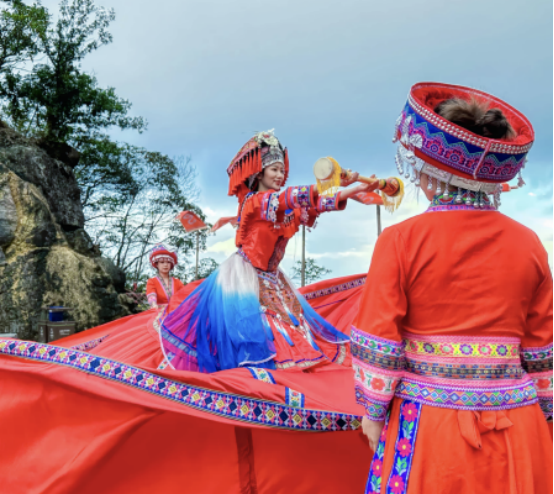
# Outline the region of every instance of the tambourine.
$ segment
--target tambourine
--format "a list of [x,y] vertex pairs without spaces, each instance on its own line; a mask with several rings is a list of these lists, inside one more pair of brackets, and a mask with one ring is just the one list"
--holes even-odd
[[[341,179],[347,179],[352,175],[351,171],[341,168],[337,161],[331,157],[325,157],[317,160],[314,165],[313,169],[317,182],[317,186],[319,194],[333,193],[339,188]],[[403,182],[399,178],[393,177],[385,179],[371,178],[362,176],[358,176],[356,181],[369,184],[373,184],[378,183],[377,188],[381,193],[386,209],[394,211],[399,206],[403,196]]]

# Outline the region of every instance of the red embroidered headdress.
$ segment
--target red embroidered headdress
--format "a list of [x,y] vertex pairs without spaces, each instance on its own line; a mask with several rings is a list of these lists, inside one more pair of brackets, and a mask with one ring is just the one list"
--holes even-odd
[[[412,87],[406,104],[400,116],[397,120],[393,142],[399,141],[396,161],[399,172],[410,178],[410,169],[412,182],[419,184],[419,177],[422,172],[442,183],[473,191],[500,194],[503,182],[509,181],[519,174],[519,186],[524,184],[520,171],[525,165],[527,154],[534,140],[534,132],[531,124],[524,115],[500,99],[478,90],[465,87],[438,83],[419,83]],[[491,109],[500,109],[515,132],[515,138],[494,139],[480,136],[443,118],[434,111],[439,103],[455,98],[467,101],[474,100]]]
[[236,155],[231,162],[227,170],[230,179],[229,186],[228,195],[235,195],[240,198],[250,191],[248,181],[262,171],[267,166],[278,161],[283,162],[285,169],[284,183],[287,181],[289,169],[288,151],[282,147],[278,140],[273,134],[273,128],[272,130],[258,133],[247,142]]
[[158,261],[163,260],[167,260],[172,263],[173,267],[178,264],[178,261],[176,252],[170,251],[167,247],[162,244],[156,244],[152,249],[150,253],[149,259],[151,264],[154,269]]

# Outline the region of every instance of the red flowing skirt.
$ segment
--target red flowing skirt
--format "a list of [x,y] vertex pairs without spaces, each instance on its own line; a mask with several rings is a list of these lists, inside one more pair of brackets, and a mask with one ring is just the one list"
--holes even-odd
[[[163,359],[155,328],[158,312],[151,310],[80,333],[50,345],[0,339],[0,478],[3,492],[16,493],[185,493],[358,493],[364,490],[372,454],[358,427],[363,409],[355,403],[352,369],[330,363],[303,373],[300,369],[256,373],[244,368],[209,374],[157,369]],[[356,313],[364,276],[355,276],[319,283],[302,289],[312,306],[345,334]],[[169,310],[178,305],[196,286],[188,285],[171,300]]]

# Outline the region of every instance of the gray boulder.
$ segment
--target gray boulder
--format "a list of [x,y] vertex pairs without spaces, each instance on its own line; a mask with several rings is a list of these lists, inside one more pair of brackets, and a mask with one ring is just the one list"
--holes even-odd
[[36,329],[41,307],[45,305],[63,305],[73,308],[72,317],[77,323],[77,330],[86,329],[132,313],[136,309],[124,294],[125,276],[110,260],[100,257],[84,227],[84,217],[80,202],[79,189],[72,170],[78,155],[65,151],[70,158],[69,164],[54,158],[44,148],[0,123],[0,333],[17,333],[19,338],[36,339]]

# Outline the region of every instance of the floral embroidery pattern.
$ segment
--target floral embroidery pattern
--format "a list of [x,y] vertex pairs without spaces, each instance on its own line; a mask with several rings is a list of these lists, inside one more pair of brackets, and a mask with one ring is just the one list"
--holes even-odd
[[379,442],[375,451],[371,465],[367,483],[366,485],[365,494],[378,494],[381,492],[383,461],[384,457],[385,445],[390,415],[390,411],[386,414],[385,423],[380,436]]
[[404,343],[376,337],[362,332],[353,327],[351,334],[351,343],[357,402],[365,406],[368,419],[379,421],[384,420],[388,403],[394,395],[396,388],[402,377],[405,365],[404,352]]
[[90,350],[94,348],[104,341],[105,339],[109,337],[109,335],[104,335],[104,336],[79,344],[72,346],[71,349],[88,352]]
[[413,457],[421,409],[421,404],[404,400],[401,406],[399,421],[399,426],[392,469],[387,483],[386,494],[404,494],[407,490],[408,481]]
[[276,383],[274,378],[270,371],[267,370],[262,368],[251,367],[247,367],[248,370],[252,375],[255,379],[260,380],[264,382],[274,384]]

